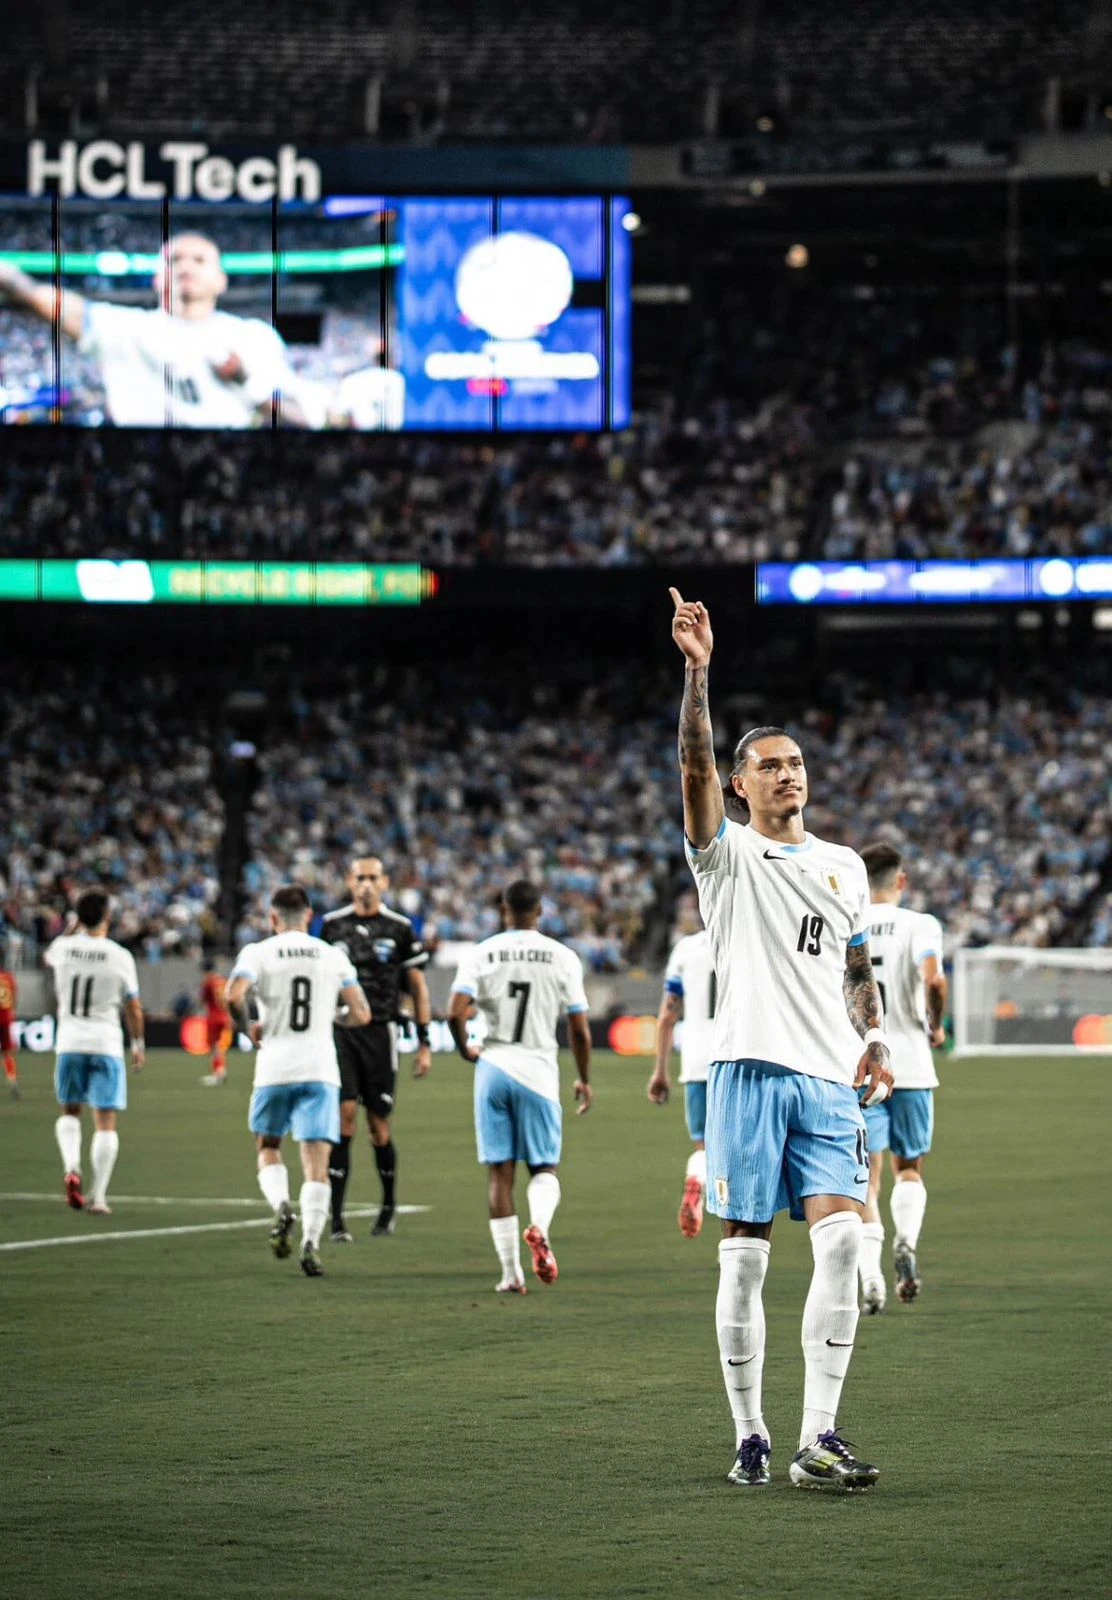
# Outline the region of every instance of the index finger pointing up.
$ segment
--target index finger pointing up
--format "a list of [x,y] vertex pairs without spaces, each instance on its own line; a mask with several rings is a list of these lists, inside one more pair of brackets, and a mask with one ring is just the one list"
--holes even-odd
[[676,588],[670,587],[669,592],[674,604],[675,609],[678,611],[684,603],[682,597]]

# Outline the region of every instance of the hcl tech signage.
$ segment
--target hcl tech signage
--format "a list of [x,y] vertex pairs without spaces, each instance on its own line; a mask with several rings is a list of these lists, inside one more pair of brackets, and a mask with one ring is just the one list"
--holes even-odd
[[45,140],[32,140],[27,147],[26,192],[33,197],[55,192],[63,198],[162,200],[220,202],[235,199],[253,203],[301,201],[312,204],[321,200],[322,176],[319,164],[288,144],[280,146],[273,157],[260,154],[237,160],[211,151],[206,143],[194,140],[168,140],[157,146],[157,155],[141,141],[120,142],[102,138],[83,143],[73,140],[61,141],[52,155]]

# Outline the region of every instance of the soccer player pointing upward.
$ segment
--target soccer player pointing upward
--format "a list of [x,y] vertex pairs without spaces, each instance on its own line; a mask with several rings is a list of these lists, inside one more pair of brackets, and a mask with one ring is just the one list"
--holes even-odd
[[865,1129],[856,1089],[867,1085],[866,1103],[882,1101],[893,1085],[867,944],[868,881],[857,854],[809,835],[802,824],[808,780],[799,746],[781,728],[763,727],[746,734],[736,747],[729,788],[750,810],[748,827],[727,819],[715,761],[707,675],[714,641],[707,609],[674,591],[673,637],[685,659],[685,686],[678,729],[687,852],[714,955],[717,989],[706,1119],[707,1204],[722,1226],[716,1320],[722,1369],[735,1423],[737,1456],[728,1481],[743,1487],[768,1484],[771,1439],[761,1411],[765,1326],[762,1296],[774,1216],[784,1208],[809,1225],[815,1268],[803,1315],[805,1386],[800,1446],[789,1471],[797,1486],[866,1489],[876,1481],[878,1470],[856,1459],[837,1431],[836,1416],[858,1321],[857,1264],[869,1172]]

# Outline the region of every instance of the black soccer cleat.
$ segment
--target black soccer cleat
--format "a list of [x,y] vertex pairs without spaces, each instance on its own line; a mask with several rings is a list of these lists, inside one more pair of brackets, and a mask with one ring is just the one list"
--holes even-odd
[[324,1270],[317,1247],[305,1241],[302,1246],[299,1259],[302,1272],[308,1277],[318,1277],[324,1275]]
[[383,1205],[371,1230],[371,1237],[382,1237],[394,1235],[396,1227],[395,1207]]
[[269,1235],[271,1249],[276,1258],[281,1259],[289,1258],[292,1248],[290,1238],[297,1221],[296,1215],[289,1201],[283,1201],[278,1208],[275,1223]]
[[790,1468],[791,1482],[798,1487],[833,1490],[839,1492],[858,1492],[870,1489],[879,1478],[879,1468],[857,1460],[852,1454],[846,1442],[841,1439],[835,1428],[820,1435],[815,1444],[800,1450],[793,1459]]
[[727,1481],[735,1486],[750,1487],[768,1486],[770,1482],[770,1464],[771,1446],[769,1441],[758,1434],[752,1434],[742,1441],[733,1467],[727,1475]]
[[893,1264],[896,1281],[895,1285],[897,1298],[902,1302],[909,1304],[918,1298],[921,1288],[921,1281],[915,1252],[905,1241],[897,1241],[894,1249]]

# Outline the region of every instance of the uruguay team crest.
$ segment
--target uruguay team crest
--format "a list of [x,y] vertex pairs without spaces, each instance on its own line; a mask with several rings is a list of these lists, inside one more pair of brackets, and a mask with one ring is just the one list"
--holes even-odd
[[839,876],[835,871],[827,870],[824,874],[825,880],[834,894],[840,897],[842,894],[842,884]]

